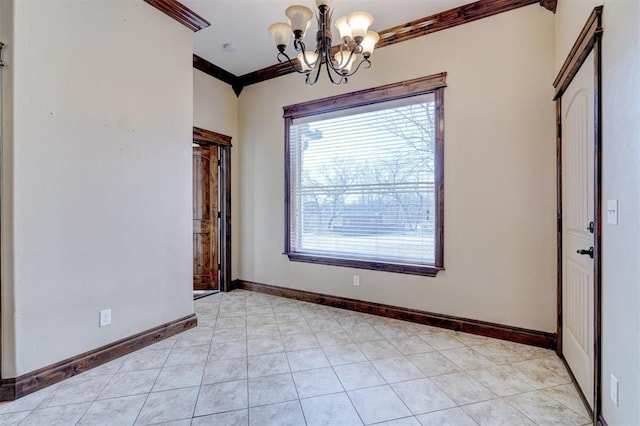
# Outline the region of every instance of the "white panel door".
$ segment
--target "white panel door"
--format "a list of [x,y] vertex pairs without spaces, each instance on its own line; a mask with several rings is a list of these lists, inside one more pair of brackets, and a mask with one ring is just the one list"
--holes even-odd
[[594,262],[592,256],[587,253],[594,245],[593,223],[594,219],[594,61],[592,52],[586,60],[562,97],[562,194],[563,300],[563,354],[588,402],[593,408],[594,372]]

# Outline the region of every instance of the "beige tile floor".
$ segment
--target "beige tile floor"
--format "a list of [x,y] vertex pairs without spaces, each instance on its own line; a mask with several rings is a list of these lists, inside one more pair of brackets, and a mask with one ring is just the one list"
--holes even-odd
[[181,426],[192,425],[396,425],[585,425],[591,422],[562,363],[552,351],[451,331],[244,291],[237,290],[230,293],[211,296],[193,302],[198,318],[198,327],[13,402],[0,404],[0,425],[133,425],[160,424]]

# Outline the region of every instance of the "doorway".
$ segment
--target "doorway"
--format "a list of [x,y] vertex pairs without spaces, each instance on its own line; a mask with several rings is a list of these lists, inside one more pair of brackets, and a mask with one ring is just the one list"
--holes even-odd
[[230,290],[231,264],[230,228],[231,212],[230,152],[231,146],[231,137],[194,127],[193,134],[193,239],[193,285],[194,299],[221,291]]
[[596,421],[601,412],[601,276],[600,272],[601,241],[601,63],[602,7],[596,7],[587,21],[554,82],[558,136],[557,140],[558,238],[558,353],[565,362],[586,405]]
[[562,179],[563,189],[562,242],[563,252],[562,256],[563,332],[562,352],[590,407],[593,408],[593,351],[594,331],[593,327],[594,307],[594,235],[595,231],[594,192],[593,180],[594,176],[594,115],[593,52],[586,60],[563,95],[562,110]]
[[219,148],[215,146],[196,146],[193,149],[193,283],[194,295],[208,294],[219,290],[219,267],[218,263],[219,253],[219,218],[218,214],[220,190],[219,185]]

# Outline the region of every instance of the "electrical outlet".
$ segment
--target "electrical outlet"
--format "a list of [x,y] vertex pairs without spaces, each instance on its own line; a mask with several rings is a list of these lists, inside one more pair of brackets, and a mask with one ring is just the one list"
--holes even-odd
[[111,309],[108,309],[100,311],[99,316],[99,326],[102,327],[107,326],[111,324]]
[[619,406],[618,392],[619,390],[619,383],[616,377],[612,374],[611,373],[610,380],[610,398],[616,406],[616,407]]
[[360,276],[358,275],[353,275],[353,285],[356,286],[360,286]]

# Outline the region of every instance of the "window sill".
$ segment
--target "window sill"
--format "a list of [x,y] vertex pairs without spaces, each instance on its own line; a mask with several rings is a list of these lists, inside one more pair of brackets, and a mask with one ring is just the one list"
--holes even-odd
[[381,271],[431,277],[435,277],[439,271],[444,270],[444,267],[432,266],[427,266],[404,264],[387,263],[371,261],[342,258],[320,256],[316,255],[295,253],[283,253],[288,256],[290,261],[310,263],[325,265],[337,266]]

